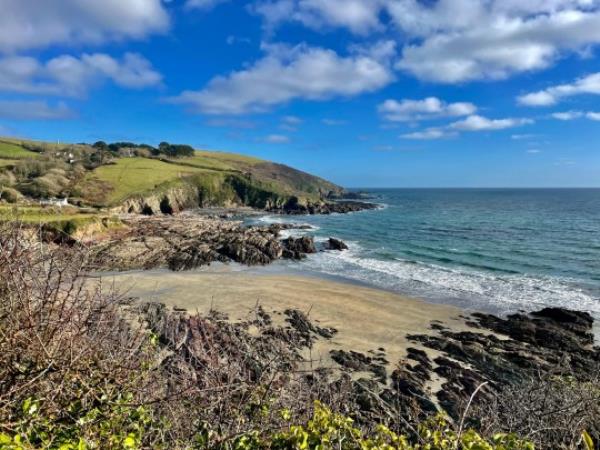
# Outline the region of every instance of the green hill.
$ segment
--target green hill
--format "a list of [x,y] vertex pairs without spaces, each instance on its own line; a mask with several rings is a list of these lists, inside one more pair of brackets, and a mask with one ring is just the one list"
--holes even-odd
[[342,188],[323,179],[287,166],[244,155],[220,152],[194,150],[189,147],[164,143],[158,148],[130,143],[60,144],[0,138],[0,196],[7,202],[17,198],[30,199],[69,198],[70,202],[82,206],[120,208],[134,212],[142,212],[143,208],[172,210],[198,206],[223,206],[244,205],[262,208],[278,207],[295,198],[302,203],[317,203],[330,195],[342,193]]

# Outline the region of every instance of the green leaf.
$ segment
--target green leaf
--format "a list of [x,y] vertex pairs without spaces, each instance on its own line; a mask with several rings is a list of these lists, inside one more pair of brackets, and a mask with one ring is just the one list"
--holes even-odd
[[582,434],[582,438],[587,450],[595,450],[594,442],[593,441],[591,437],[587,431],[583,431]]
[[136,442],[135,435],[131,434],[130,434],[124,439],[123,443],[123,445],[125,448],[129,448],[131,449],[136,448]]

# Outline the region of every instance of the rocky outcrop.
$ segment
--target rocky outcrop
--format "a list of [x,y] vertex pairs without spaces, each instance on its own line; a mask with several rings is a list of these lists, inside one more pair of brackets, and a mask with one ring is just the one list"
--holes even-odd
[[346,213],[377,209],[378,205],[372,203],[353,201],[344,201],[322,202],[305,202],[307,203],[300,202],[298,198],[293,197],[281,207],[275,208],[271,208],[270,211],[283,214],[292,215],[307,215],[341,213]]
[[326,197],[330,200],[371,200],[375,198],[375,196],[367,192],[362,191],[356,192],[343,191],[338,193],[332,192]]
[[289,237],[281,241],[284,248],[283,257],[287,259],[300,259],[304,258],[308,254],[316,253],[317,252],[313,237],[305,236],[296,238],[294,237]]
[[333,238],[330,237],[327,242],[325,246],[326,250],[333,250],[340,251],[347,250],[348,248],[347,244],[340,240]]
[[201,204],[201,197],[198,188],[190,184],[183,183],[175,187],[159,190],[143,195],[131,197],[124,202],[117,210],[119,212],[148,215],[172,214],[180,212],[187,209],[198,208]]
[[[536,448],[546,449],[567,448],[572,436],[577,439],[580,435],[577,427],[584,427],[595,439],[600,437],[600,371],[600,347],[594,347],[591,333],[593,320],[589,314],[560,308],[548,308],[529,314],[514,314],[505,319],[485,314],[474,314],[470,323],[474,330],[454,331],[432,322],[431,334],[407,336],[416,346],[408,348],[406,359],[387,362],[384,348],[363,353],[343,350],[331,350],[331,357],[346,375],[358,409],[355,414],[359,421],[380,417],[399,417],[408,422],[419,422],[441,409],[458,421],[463,415],[472,394],[478,392],[471,405],[469,426],[480,427],[482,421],[495,421],[497,427],[513,426],[513,431],[529,432],[545,425],[548,430],[544,435],[536,436]],[[442,388],[430,389],[440,383]],[[389,377],[386,371],[393,368]]]
[[164,267],[176,271],[188,270],[216,262],[235,262],[248,265],[266,265],[280,258],[301,259],[309,253],[316,253],[314,238],[307,236],[280,240],[280,232],[285,229],[305,228],[310,226],[289,224],[276,224],[265,226],[245,226],[240,222],[191,215],[167,216],[162,215],[153,217],[136,217],[123,219],[121,228],[115,229],[113,234],[91,244],[96,270],[122,270],[147,269]]

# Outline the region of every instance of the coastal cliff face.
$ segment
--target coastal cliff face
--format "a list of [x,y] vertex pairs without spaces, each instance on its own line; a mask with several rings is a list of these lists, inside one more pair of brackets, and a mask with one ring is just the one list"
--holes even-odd
[[216,183],[204,183],[200,180],[192,178],[176,185],[157,189],[146,194],[133,196],[125,200],[115,211],[122,213],[131,213],[148,215],[163,214],[173,214],[194,208],[221,207],[227,208],[245,206],[256,208],[277,213],[297,215],[306,214],[322,214],[354,212],[367,209],[375,209],[376,205],[370,203],[353,201],[329,201],[326,196],[313,199],[284,194],[268,189],[239,176],[229,176]]

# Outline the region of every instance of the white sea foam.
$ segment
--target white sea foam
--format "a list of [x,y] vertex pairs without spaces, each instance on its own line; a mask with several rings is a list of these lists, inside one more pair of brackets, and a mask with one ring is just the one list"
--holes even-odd
[[503,275],[464,269],[453,269],[437,265],[400,260],[385,261],[361,256],[361,248],[352,243],[348,252],[326,252],[312,257],[304,263],[309,269],[332,275],[339,275],[403,293],[441,302],[451,302],[463,307],[499,313],[514,312],[519,309],[533,310],[548,306],[561,306],[589,311],[600,318],[600,300],[578,286],[571,280],[554,277],[536,277],[521,275]]

